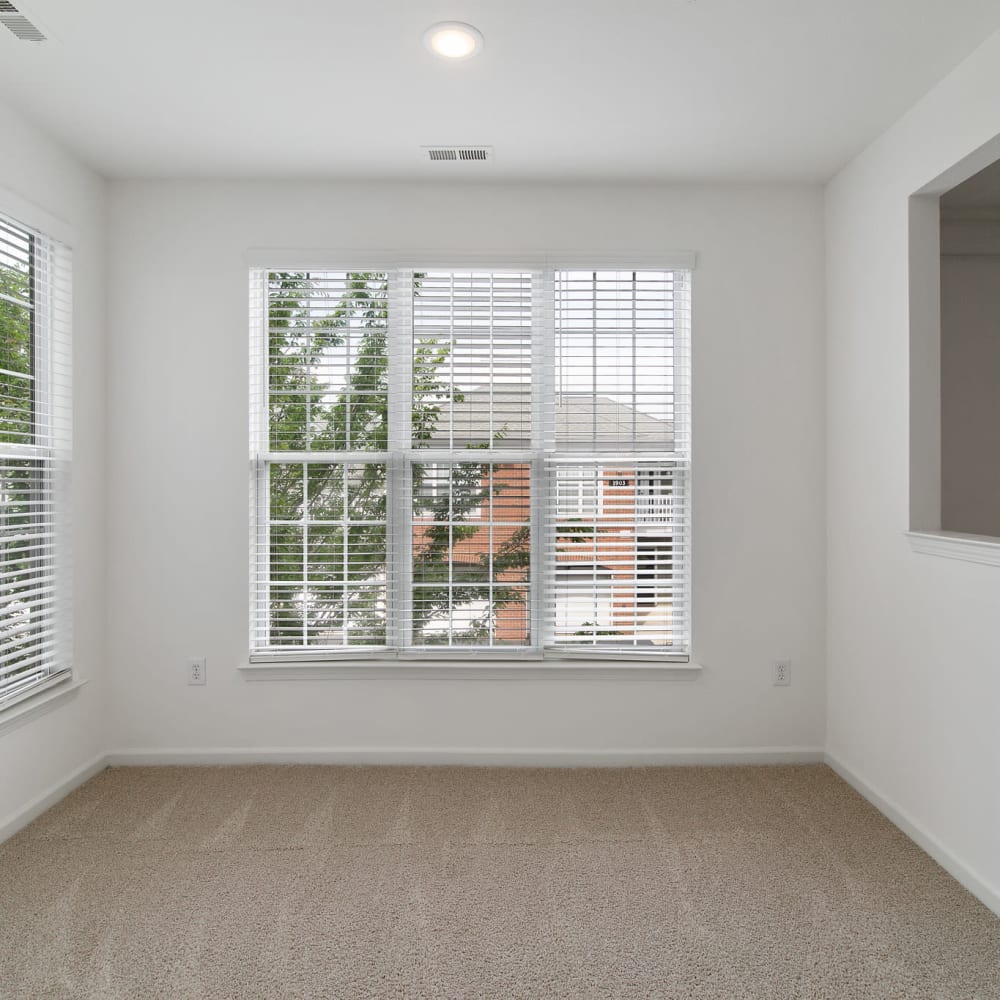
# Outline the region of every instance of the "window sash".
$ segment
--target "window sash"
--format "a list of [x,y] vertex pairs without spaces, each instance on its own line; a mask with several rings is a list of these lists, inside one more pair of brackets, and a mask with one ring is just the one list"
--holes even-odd
[[[251,662],[372,658],[376,659],[484,655],[521,659],[594,657],[687,660],[690,646],[689,459],[689,275],[683,271],[668,272],[676,284],[676,310],[671,319],[671,394],[673,437],[669,442],[634,439],[633,453],[625,455],[599,438],[571,442],[568,452],[556,439],[557,414],[553,408],[558,270],[533,271],[530,276],[530,441],[519,435],[515,449],[494,441],[474,453],[476,463],[524,464],[530,486],[530,557],[525,614],[529,638],[523,645],[429,645],[412,640],[413,605],[421,586],[414,578],[412,489],[414,464],[470,463],[470,451],[452,448],[453,438],[416,448],[411,438],[412,372],[414,341],[413,270],[381,269],[387,276],[388,426],[385,452],[270,451],[264,350],[269,312],[267,270],[253,270],[251,276],[251,316],[254,381],[251,414],[251,574]],[[274,465],[283,462],[385,462],[387,495],[385,576],[387,625],[384,644],[338,648],[326,645],[283,649],[268,641],[271,579],[266,485]],[[603,467],[626,461],[647,475],[635,477],[635,523],[638,519],[640,480],[651,498],[644,509],[657,506],[650,526],[662,539],[666,521],[677,538],[670,557],[671,593],[676,595],[676,629],[671,647],[643,648],[633,634],[631,644],[581,646],[557,641],[553,600],[560,567],[556,558],[561,468],[590,468],[594,482],[603,481]],[[633,561],[633,594],[648,592],[639,582],[638,554]],[[674,482],[668,502],[655,491]],[[597,489],[593,500],[603,509],[607,498]],[[642,394],[632,384],[632,399]]]
[[0,400],[0,711],[71,675],[71,573],[67,512],[68,477],[71,448],[70,320],[71,316],[70,251],[40,232],[0,215],[0,348],[2,352]]

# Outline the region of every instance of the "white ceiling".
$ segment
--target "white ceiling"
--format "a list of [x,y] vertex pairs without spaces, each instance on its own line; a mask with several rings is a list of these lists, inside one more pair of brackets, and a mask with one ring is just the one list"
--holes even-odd
[[[111,176],[375,178],[825,180],[1000,26],[999,0],[386,0],[14,0],[55,38],[39,45],[19,41],[0,28],[0,95],[99,169]],[[422,45],[422,32],[433,22],[447,19],[471,21],[485,34],[485,50],[473,60],[449,64],[433,58]],[[422,163],[420,145],[492,143],[495,162],[460,165]]]

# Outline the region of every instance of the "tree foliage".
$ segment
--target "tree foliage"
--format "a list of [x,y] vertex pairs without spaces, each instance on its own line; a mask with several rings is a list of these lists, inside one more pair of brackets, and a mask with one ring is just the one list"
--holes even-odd
[[36,535],[45,512],[38,501],[42,463],[37,457],[19,456],[10,447],[34,445],[34,406],[32,300],[32,280],[30,270],[0,265],[0,445],[5,453],[0,459],[0,561],[3,567],[5,587],[0,609],[0,640],[3,644],[4,668],[29,667],[37,628],[31,606],[37,606],[38,581],[43,559]]
[[29,305],[32,296],[30,275],[28,271],[0,265],[0,444],[31,444],[32,342],[32,323]]

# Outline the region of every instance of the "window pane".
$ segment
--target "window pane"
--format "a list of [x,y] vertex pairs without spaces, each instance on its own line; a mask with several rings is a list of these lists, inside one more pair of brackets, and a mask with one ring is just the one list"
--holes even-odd
[[365,645],[382,646],[386,643],[387,581],[386,465],[382,463],[275,462],[269,465],[270,588],[268,602],[270,645],[332,648]]
[[587,449],[617,445],[629,450],[671,451],[674,446],[674,347],[675,293],[673,272],[658,271],[560,271],[556,273],[555,431],[557,447]]
[[268,412],[271,451],[385,451],[387,444],[387,278],[384,272],[322,272],[270,272],[268,276]]
[[41,668],[53,644],[51,618],[54,608],[54,579],[52,539],[52,512],[44,464],[38,460],[7,460],[0,463],[0,685],[12,683],[14,677]]
[[530,466],[520,463],[468,463],[413,463],[412,468],[413,544],[412,548],[413,604],[411,627],[413,645],[525,645],[530,642],[529,625],[530,517]]
[[414,447],[459,448],[470,446],[529,447],[531,440],[531,274],[525,273],[471,272],[428,272],[417,277],[414,284],[413,399],[412,427]]
[[657,465],[610,463],[555,464],[551,478],[555,516],[552,532],[555,555],[555,580],[549,608],[556,645],[631,648],[667,647],[683,642],[686,603],[682,589],[684,548],[683,472],[669,464]]
[[414,646],[484,647],[525,646],[530,640],[528,588],[523,586],[490,587],[456,584],[448,588],[415,586],[413,591],[414,619],[421,626],[414,631]]

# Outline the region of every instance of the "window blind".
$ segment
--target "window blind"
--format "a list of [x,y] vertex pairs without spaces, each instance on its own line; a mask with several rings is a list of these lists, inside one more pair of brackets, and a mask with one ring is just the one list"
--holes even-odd
[[689,537],[688,274],[683,271],[386,269],[378,271],[253,271],[251,278],[252,376],[251,441],[251,658],[256,660],[399,655],[602,656],[686,656],[689,643]]
[[255,272],[250,309],[263,335],[255,338],[255,405],[251,413],[255,450],[252,649],[350,651],[387,648],[390,551],[387,494],[389,473],[388,432],[387,275],[380,271]]
[[70,323],[71,319],[70,256],[68,248],[27,226],[0,215],[0,710],[70,675],[72,654],[67,496],[71,443]]
[[690,622],[689,483],[690,447],[688,330],[690,319],[688,272],[623,270],[560,270],[554,274],[554,392],[545,396],[554,442],[548,459],[556,474],[549,477],[546,508],[550,515],[544,555],[546,644],[551,650],[593,655],[603,652],[688,652]]
[[[400,384],[399,409],[411,413],[412,451],[403,460],[410,495],[401,499],[396,511],[410,548],[401,552],[397,605],[402,649],[529,649],[535,637],[531,625],[534,598],[531,573],[532,513],[531,454],[532,443],[533,275],[525,271],[469,271],[421,271],[408,278],[412,334],[402,329],[398,351],[412,360],[412,374]],[[425,462],[423,451],[434,454]]]

